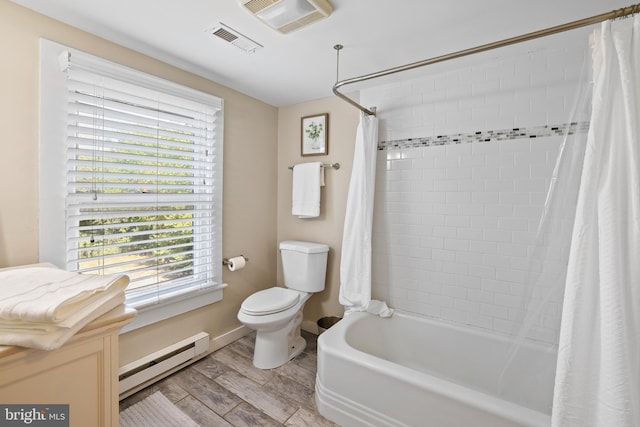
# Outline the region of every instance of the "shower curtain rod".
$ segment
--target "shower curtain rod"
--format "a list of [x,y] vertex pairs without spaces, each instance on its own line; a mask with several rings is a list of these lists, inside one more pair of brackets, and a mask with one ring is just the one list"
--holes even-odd
[[[368,115],[375,115],[375,109],[368,109],[342,93],[338,89],[346,85],[352,84],[377,78],[433,64],[450,60],[507,46],[578,28],[612,19],[622,18],[636,13],[640,13],[640,3],[587,18],[571,22],[502,40],[459,51],[404,65],[336,82],[333,88],[333,93],[337,96]],[[339,52],[343,46],[335,44],[334,48],[337,52],[337,57],[339,62]]]

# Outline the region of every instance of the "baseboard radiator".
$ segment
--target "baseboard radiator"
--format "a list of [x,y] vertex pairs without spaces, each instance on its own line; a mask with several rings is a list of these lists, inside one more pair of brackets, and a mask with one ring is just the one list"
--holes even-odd
[[131,395],[145,387],[194,362],[208,354],[210,343],[209,335],[203,331],[199,333],[176,343],[126,365],[121,367],[119,371],[119,398],[121,400]]

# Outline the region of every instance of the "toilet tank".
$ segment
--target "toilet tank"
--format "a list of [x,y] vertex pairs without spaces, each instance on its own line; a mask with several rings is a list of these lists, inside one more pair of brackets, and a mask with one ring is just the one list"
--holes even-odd
[[281,255],[283,269],[284,285],[288,288],[310,293],[322,291],[325,287],[326,269],[329,246],[324,244],[291,240],[289,241],[282,241],[279,246]]

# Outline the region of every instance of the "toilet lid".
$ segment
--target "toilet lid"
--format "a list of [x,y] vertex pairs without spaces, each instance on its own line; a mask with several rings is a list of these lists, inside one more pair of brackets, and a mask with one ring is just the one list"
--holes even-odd
[[273,287],[253,294],[243,301],[241,307],[242,311],[248,314],[261,315],[271,314],[283,311],[295,305],[299,299],[299,293],[286,288],[278,287]]

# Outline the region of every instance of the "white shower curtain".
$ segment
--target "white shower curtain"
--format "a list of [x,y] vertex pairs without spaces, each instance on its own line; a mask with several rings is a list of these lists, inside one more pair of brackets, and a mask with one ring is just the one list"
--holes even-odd
[[354,153],[353,166],[348,193],[341,253],[339,302],[345,307],[346,312],[353,311],[366,311],[371,299],[371,266],[372,248],[371,243],[377,148],[378,121],[376,117],[361,113],[360,121],[357,131]]
[[640,15],[632,18],[604,22],[592,39],[594,79],[592,114],[586,149],[566,282],[551,425],[557,427],[640,427],[640,32]]

